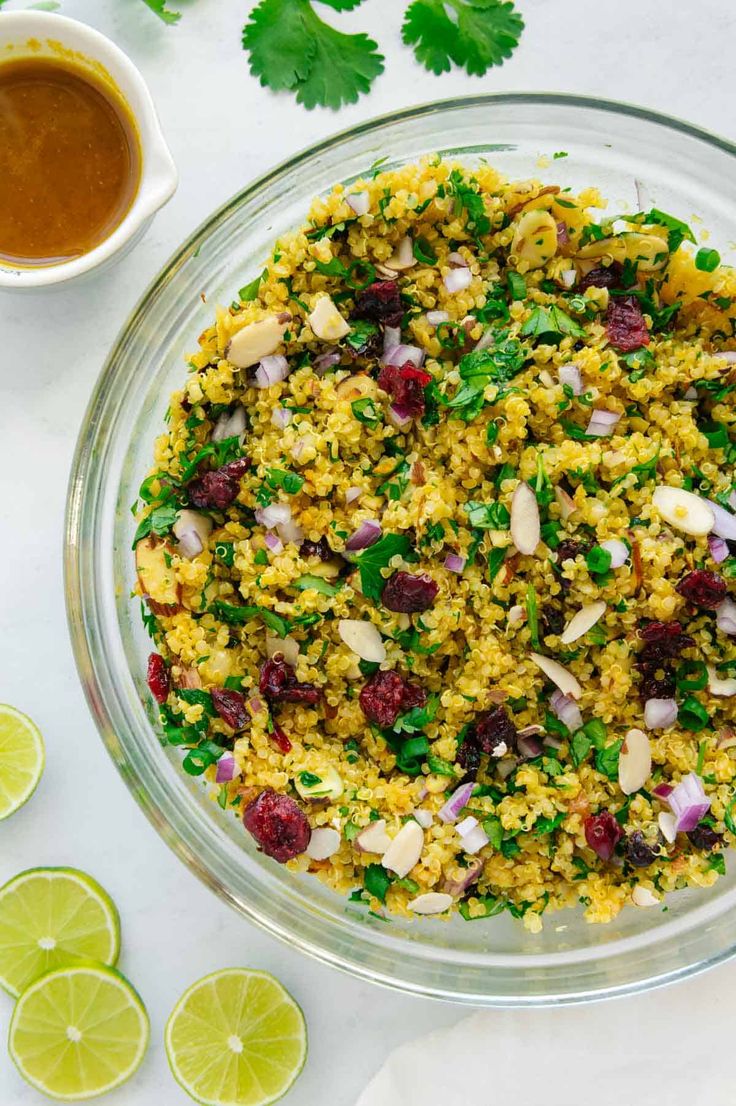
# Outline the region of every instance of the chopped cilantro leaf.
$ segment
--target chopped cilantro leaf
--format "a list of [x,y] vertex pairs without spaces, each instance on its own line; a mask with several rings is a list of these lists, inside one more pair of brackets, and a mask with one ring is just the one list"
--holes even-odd
[[415,707],[399,717],[393,727],[395,732],[414,733],[422,730],[425,725],[434,720],[439,706],[439,697],[435,695],[430,697],[424,707]]
[[538,306],[533,309],[529,318],[524,324],[520,333],[522,337],[536,337],[540,339],[545,339],[549,342],[555,342],[567,335],[577,338],[585,338],[585,330],[570,316],[560,308],[554,305],[547,308]]
[[499,0],[424,0],[414,0],[406,10],[402,33],[403,41],[413,47],[418,61],[428,69],[438,75],[451,69],[452,64],[463,66],[470,75],[483,76],[489,67],[502,64],[513,53],[524,27],[524,22],[512,3]]
[[242,624],[255,618],[260,618],[271,629],[283,638],[289,633],[290,625],[288,620],[272,611],[258,606],[243,606],[229,604],[221,600],[214,600],[214,611],[224,622],[234,625]]
[[355,556],[355,561],[360,573],[362,591],[365,596],[376,601],[380,600],[386,582],[381,573],[381,569],[387,567],[391,559],[396,556],[404,557],[410,550],[410,541],[405,535],[389,534],[384,535],[379,541]]
[[167,0],[142,0],[165,24],[173,25],[178,22],[181,17],[181,13],[171,10],[167,6]]

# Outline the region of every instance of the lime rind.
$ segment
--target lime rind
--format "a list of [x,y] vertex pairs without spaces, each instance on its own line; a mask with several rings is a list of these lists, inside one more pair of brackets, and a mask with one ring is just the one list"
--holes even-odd
[[[125,1083],[139,1068],[150,1041],[150,1024],[146,1008],[134,987],[117,969],[92,961],[82,961],[73,967],[57,969],[45,973],[28,986],[17,1002],[11,1018],[8,1040],[9,1053],[25,1082],[57,1101],[83,1101],[110,1092]],[[58,1004],[65,991],[71,1008],[68,1013]],[[92,1079],[92,1070],[113,1075]],[[45,1061],[49,1064],[49,1076],[41,1075]]]
[[[87,873],[69,867],[38,867],[21,872],[0,888],[0,986],[15,998],[36,978],[47,971],[92,959],[110,966],[116,964],[120,950],[120,921],[117,909],[107,892]],[[54,947],[46,949],[41,942],[50,938],[56,942]]]
[[45,747],[40,731],[30,718],[15,708],[5,704],[0,704],[0,822],[17,812],[33,795],[42,776],[45,765]]
[[[193,983],[183,994],[169,1017],[165,1031],[165,1047],[172,1074],[184,1091],[201,1106],[269,1106],[287,1094],[303,1069],[307,1054],[307,1030],[302,1010],[282,984],[267,972],[233,968],[214,972]],[[236,1002],[228,1002],[227,989],[236,992]],[[211,1089],[215,1082],[220,1087],[215,1094]],[[197,1079],[196,1066],[201,1068],[202,1075]],[[232,1042],[239,1042],[238,1052],[234,1050]]]

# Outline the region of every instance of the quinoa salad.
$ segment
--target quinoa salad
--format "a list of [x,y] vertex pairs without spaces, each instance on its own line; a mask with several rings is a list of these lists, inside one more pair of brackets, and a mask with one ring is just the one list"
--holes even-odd
[[278,239],[261,272],[203,334],[170,404],[136,508],[135,560],[144,621],[155,645],[146,672],[165,743],[179,747],[182,763],[271,861],[317,877],[360,908],[380,914],[481,920],[507,911],[537,932],[547,912],[580,904],[589,922],[610,922],[624,906],[664,908],[668,892],[711,885],[725,872],[727,849],[736,839],[736,412],[736,277],[688,213],[610,209],[597,190],[504,179],[493,167],[429,159],[394,170],[375,169],[313,202],[305,226]]

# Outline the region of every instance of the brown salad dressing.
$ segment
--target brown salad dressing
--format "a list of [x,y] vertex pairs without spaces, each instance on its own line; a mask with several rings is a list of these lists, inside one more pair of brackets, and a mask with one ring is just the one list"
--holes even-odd
[[83,67],[42,57],[0,62],[0,260],[21,265],[36,266],[72,259],[90,251],[109,236],[127,213],[137,193],[141,170],[140,144],[135,124],[126,104],[103,81]]

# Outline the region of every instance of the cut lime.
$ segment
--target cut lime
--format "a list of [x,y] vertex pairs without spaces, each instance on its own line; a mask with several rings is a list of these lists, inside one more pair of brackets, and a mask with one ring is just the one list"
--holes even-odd
[[29,986],[19,998],[11,1019],[9,1035],[9,1051],[22,1076],[32,1086],[51,1097],[64,1100],[82,1100],[110,1091],[126,1081],[139,1067],[148,1045],[149,1023],[145,1007],[136,992],[124,977],[114,969],[101,964],[82,963],[72,967],[48,972]]
[[11,706],[0,704],[0,820],[7,818],[21,807],[32,795],[42,775],[45,760],[43,740],[39,730],[29,718]]
[[0,888],[0,985],[16,998],[30,983],[44,972],[73,963],[76,958],[89,958],[112,966],[117,960],[120,944],[120,928],[117,910],[108,895],[89,875],[71,868],[36,868],[20,873]]
[[303,1067],[307,1051],[306,1025],[301,1009],[280,983],[268,973],[244,969],[226,969],[207,976],[194,984],[185,992],[170,1016],[165,1030],[165,1046],[174,1077],[189,1095],[204,1106],[266,1106],[280,1098],[293,1084]]

